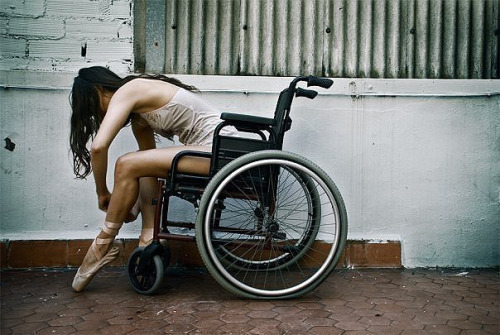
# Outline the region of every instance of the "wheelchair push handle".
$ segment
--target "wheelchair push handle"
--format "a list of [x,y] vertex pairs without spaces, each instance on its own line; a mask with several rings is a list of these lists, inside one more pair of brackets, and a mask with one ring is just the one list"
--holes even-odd
[[314,99],[318,93],[313,90],[300,88],[300,87],[296,88],[297,83],[301,81],[306,81],[308,87],[314,86],[321,87],[327,89],[331,87],[333,83],[333,80],[326,78],[322,78],[310,75],[311,76],[306,76],[296,77],[290,85],[290,90],[295,93],[295,97],[306,97],[310,99]]
[[313,90],[304,89],[299,87],[300,88],[296,88],[296,97],[306,97],[310,99],[314,99],[318,94],[319,93]]
[[290,90],[293,90],[299,82],[303,81],[307,82],[307,86],[309,87],[314,86],[321,87],[327,89],[331,87],[333,83],[333,80],[327,78],[312,76],[314,75],[311,75],[307,76],[299,76],[293,79],[289,87]]
[[333,83],[333,80],[327,78],[323,78],[317,77],[311,75],[311,76],[308,77],[308,83],[307,85],[308,87],[312,86],[316,86],[321,87],[327,89],[331,87]]

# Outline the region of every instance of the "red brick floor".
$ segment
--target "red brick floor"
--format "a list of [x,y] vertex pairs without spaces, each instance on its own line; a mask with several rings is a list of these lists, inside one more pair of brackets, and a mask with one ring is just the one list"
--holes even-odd
[[272,301],[257,301],[237,298],[228,293],[202,270],[170,270],[164,287],[157,296],[141,296],[131,288],[124,268],[107,268],[100,273],[83,293],[74,293],[70,287],[74,270],[42,270],[25,271],[13,270],[1,272],[1,334],[231,334],[478,334],[500,334],[500,278],[498,270],[438,270],[434,269],[402,270],[337,270],[314,292],[299,299]]

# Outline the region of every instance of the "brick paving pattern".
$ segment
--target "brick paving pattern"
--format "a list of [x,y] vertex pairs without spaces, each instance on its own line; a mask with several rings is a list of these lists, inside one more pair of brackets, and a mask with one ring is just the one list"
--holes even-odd
[[434,269],[402,270],[337,270],[314,292],[298,299],[271,301],[241,299],[228,293],[201,269],[169,270],[164,287],[158,296],[145,296],[137,294],[129,284],[125,268],[105,268],[83,293],[74,293],[70,287],[75,270],[2,271],[1,276],[1,334],[266,334],[500,334],[499,270],[438,270]]

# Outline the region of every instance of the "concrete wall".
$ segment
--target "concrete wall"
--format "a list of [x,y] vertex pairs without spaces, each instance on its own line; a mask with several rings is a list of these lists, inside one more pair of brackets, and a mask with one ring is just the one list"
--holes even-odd
[[[480,80],[382,80],[336,79],[335,86],[312,101],[296,100],[292,114],[294,125],[286,138],[285,149],[299,153],[313,160],[330,174],[345,198],[350,221],[349,239],[376,241],[401,241],[404,266],[465,266],[478,267],[499,265],[500,179],[500,86],[498,81]],[[69,89],[78,67],[98,64],[105,65],[122,74],[128,73],[132,65],[132,47],[130,1],[80,1],[77,6],[68,0],[8,1],[0,2],[0,139],[9,138],[16,147],[11,151],[0,147],[0,236],[5,240],[87,239],[94,238],[105,215],[97,210],[93,179],[82,181],[73,178],[68,143],[70,110],[68,102]],[[206,98],[222,110],[271,116],[279,90],[287,86],[289,78],[180,76],[182,80],[198,86]],[[112,146],[110,156],[111,163],[122,153],[137,149],[129,129],[124,129]],[[194,218],[190,206],[178,202],[175,215],[180,219]],[[125,225],[119,237],[137,237],[140,227],[138,222]],[[81,48],[87,44],[84,56]]]
[[[500,91],[497,81],[450,81],[359,80],[337,79],[336,84],[328,93],[324,92],[313,101],[297,100],[292,111],[293,127],[286,138],[285,149],[299,153],[319,164],[334,180],[345,198],[350,221],[349,240],[401,240],[404,266],[469,266],[478,267],[498,265],[499,254],[500,182],[499,118],[500,96],[486,94]],[[1,186],[0,201],[1,236],[5,239],[64,239],[93,238],[105,215],[97,210],[93,179],[82,181],[73,179],[68,148],[68,124],[70,112],[67,99],[73,74],[60,73],[30,74],[2,72],[6,88],[0,94],[2,102],[0,135],[16,144],[15,150],[0,149]],[[182,80],[200,86],[204,97],[223,110],[270,116],[273,110],[278,91],[287,85],[288,78],[261,78],[181,76]],[[129,129],[124,129],[112,147],[109,160],[113,161],[122,153],[136,148]],[[190,207],[178,203],[176,215],[178,219],[193,218],[194,214]],[[139,223],[130,223],[121,231],[120,237],[137,237]],[[32,88],[21,88],[23,82],[29,83]],[[49,87],[44,83],[57,83]]]

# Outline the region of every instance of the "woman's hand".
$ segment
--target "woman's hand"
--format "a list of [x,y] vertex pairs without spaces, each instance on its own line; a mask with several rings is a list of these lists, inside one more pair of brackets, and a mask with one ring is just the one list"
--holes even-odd
[[109,191],[102,194],[98,195],[98,205],[99,209],[105,212],[107,212],[107,211],[111,197],[111,193]]

